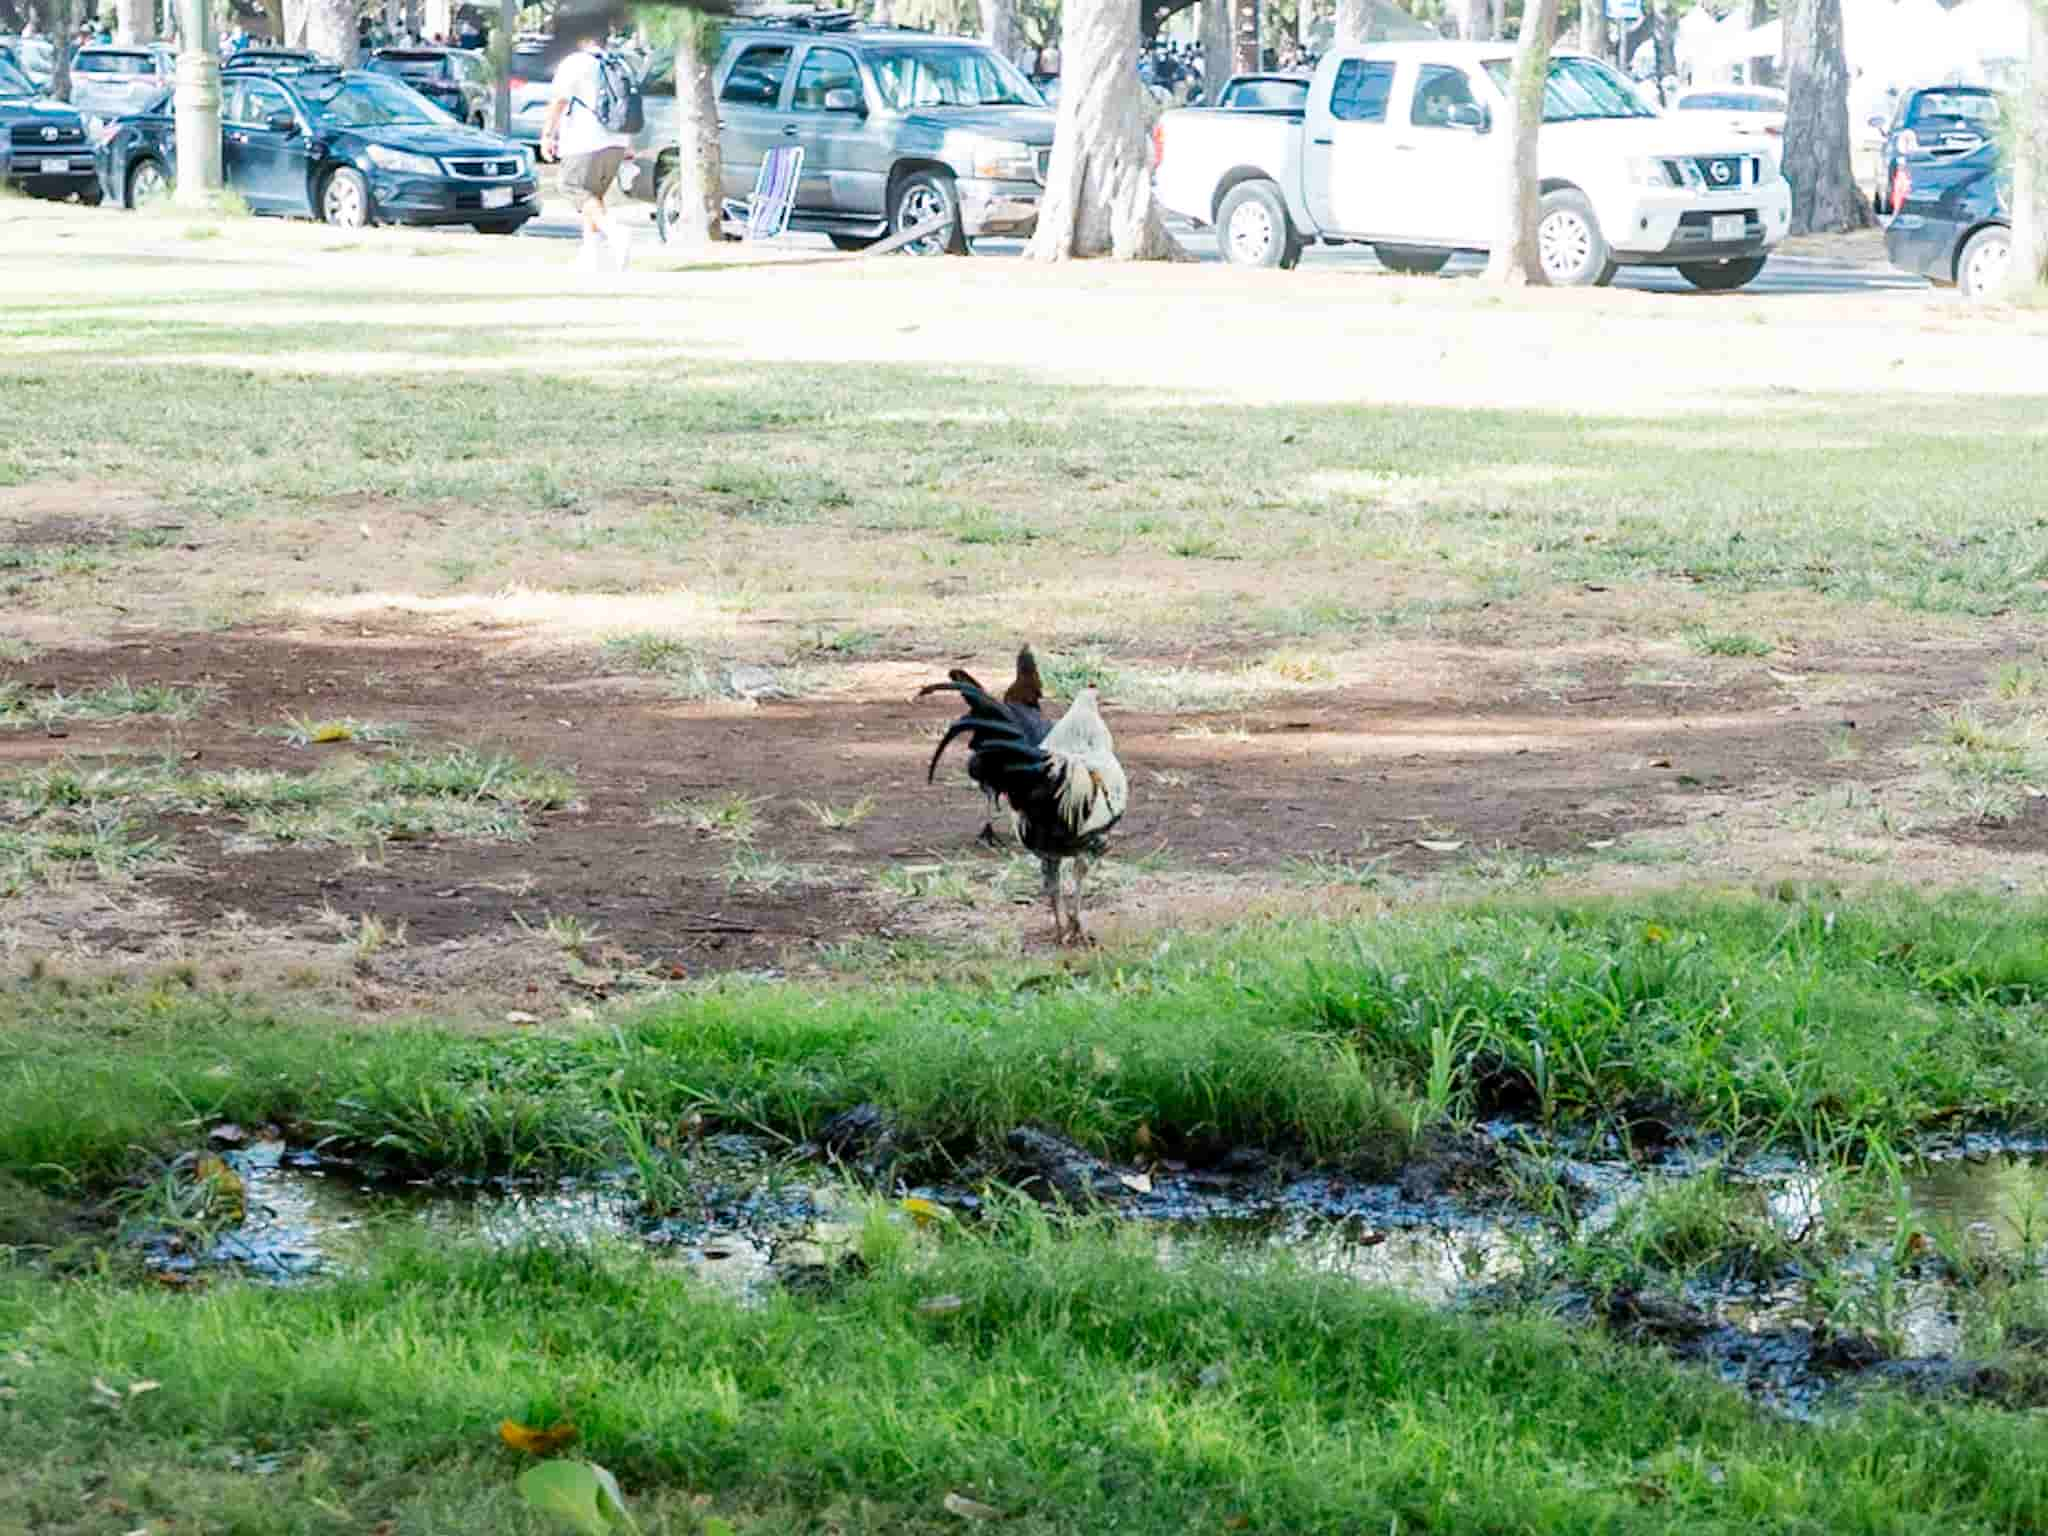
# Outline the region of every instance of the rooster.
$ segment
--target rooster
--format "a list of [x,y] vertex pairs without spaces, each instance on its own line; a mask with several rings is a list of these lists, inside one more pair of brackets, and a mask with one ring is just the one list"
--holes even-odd
[[[1035,745],[1046,736],[1049,726],[1041,709],[1044,693],[1034,654],[1028,642],[1018,653],[1014,678],[998,704],[972,675],[960,668],[948,670],[949,682],[927,685],[919,690],[919,698],[936,691],[971,689],[988,701],[987,720],[1016,728]],[[999,840],[992,822],[1001,797],[998,789],[988,781],[983,771],[979,737],[970,733],[968,765],[969,777],[982,788],[989,802],[990,817],[977,838],[995,847]],[[932,759],[933,772],[945,746],[943,741]],[[970,714],[983,706],[970,705]]]
[[[970,771],[988,793],[1008,801],[1018,842],[1039,857],[1054,921],[1055,943],[1084,943],[1080,898],[1088,860],[1102,855],[1109,832],[1125,814],[1128,796],[1127,777],[1114,753],[1111,735],[1100,713],[1096,688],[1084,688],[1060,721],[1036,740],[1007,710],[1018,708],[995,699],[970,681],[953,680],[926,690],[959,692],[969,709],[946,730],[927,771],[929,783],[946,748],[960,734],[970,736]],[[1063,904],[1062,863],[1071,861],[1075,867],[1073,896]]]

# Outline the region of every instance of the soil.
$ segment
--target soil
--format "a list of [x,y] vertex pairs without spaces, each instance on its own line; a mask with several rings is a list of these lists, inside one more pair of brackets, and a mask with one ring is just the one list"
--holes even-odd
[[[1050,924],[1035,895],[947,903],[888,895],[876,879],[889,866],[982,868],[982,890],[1012,855],[977,844],[984,808],[955,763],[927,788],[923,770],[947,710],[911,694],[948,662],[852,665],[830,696],[759,704],[679,702],[645,678],[606,676],[588,650],[537,650],[512,631],[446,635],[401,616],[378,628],[363,622],[128,639],[107,647],[39,651],[7,672],[30,689],[87,690],[112,676],[216,689],[201,717],[0,733],[0,770],[127,753],[174,753],[195,768],[309,771],[335,754],[384,750],[351,744],[297,748],[262,730],[289,716],[405,722],[421,744],[476,746],[574,770],[580,803],[538,816],[531,842],[400,844],[373,861],[339,848],[234,852],[226,825],[175,816],[150,829],[172,839],[177,863],[126,887],[79,882],[0,907],[0,938],[17,965],[185,963],[226,982],[270,979],[361,1009],[556,1010],[707,972],[809,969],[847,940],[914,936],[1044,946]],[[1826,699],[1797,697],[1772,668],[1748,663],[1684,689],[1640,681],[1626,655],[1577,657],[1565,687],[1545,678],[1507,625],[1493,643],[1416,646],[1382,657],[1370,680],[1204,720],[1106,705],[1134,786],[1132,807],[1089,902],[1096,929],[1111,939],[1163,925],[1242,916],[1255,899],[1314,904],[1346,894],[1312,860],[1419,885],[1469,872],[1477,859],[1591,858],[1630,839],[1701,824],[1852,775],[1866,786],[1907,770],[1885,754],[1926,734],[1930,711],[1979,688],[1997,656],[1978,648],[1800,656],[1804,673],[1833,680]],[[735,845],[653,820],[657,804],[733,791],[760,799],[756,852],[810,870],[811,882],[765,890],[726,879]],[[365,957],[341,941],[335,917],[374,914],[404,940]],[[824,830],[800,802],[846,805],[867,794],[876,808],[853,828]],[[570,957],[544,936],[548,916],[572,916],[597,935]],[[1862,752],[1845,765],[1833,744],[1852,727]],[[1929,846],[1955,856],[1957,831],[1934,828]],[[2038,841],[2038,815],[2009,831]]]

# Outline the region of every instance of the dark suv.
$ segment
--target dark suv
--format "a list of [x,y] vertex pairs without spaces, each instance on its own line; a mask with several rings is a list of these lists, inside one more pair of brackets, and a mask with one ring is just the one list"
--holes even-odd
[[[419,95],[385,75],[327,67],[222,72],[223,179],[255,212],[316,217],[344,228],[376,223],[428,225],[466,223],[485,233],[512,234],[539,212],[534,166],[528,151],[499,136],[451,122]],[[107,196],[132,209],[162,194],[175,174],[175,129],[169,92],[146,112],[119,120],[98,148],[98,176]]]
[[81,114],[69,106],[41,99],[41,94],[13,64],[0,59],[0,183],[39,197],[62,198],[77,195],[89,203],[99,201],[99,181],[93,173],[93,153]]
[[481,55],[465,50],[442,47],[403,48],[389,47],[374,51],[364,63],[365,69],[398,78],[459,120],[479,128],[487,126],[493,106],[494,88],[487,63]]

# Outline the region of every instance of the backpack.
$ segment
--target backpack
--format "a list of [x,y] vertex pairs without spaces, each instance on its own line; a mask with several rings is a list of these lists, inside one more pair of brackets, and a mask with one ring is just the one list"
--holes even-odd
[[592,109],[602,125],[609,132],[633,135],[640,133],[644,126],[644,102],[639,85],[623,62],[614,55],[607,53],[596,56],[596,99]]

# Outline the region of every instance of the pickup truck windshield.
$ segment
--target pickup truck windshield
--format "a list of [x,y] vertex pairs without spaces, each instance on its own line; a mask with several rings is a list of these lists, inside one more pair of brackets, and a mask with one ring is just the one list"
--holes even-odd
[[[1651,118],[1656,116],[1609,66],[1585,57],[1565,57],[1552,61],[1544,90],[1543,121],[1547,123],[1596,119]],[[1512,100],[1512,61],[1498,58],[1484,62],[1486,72],[1504,96]]]
[[890,109],[900,112],[928,108],[995,106],[1044,106],[1043,98],[1025,78],[996,54],[971,48],[951,47],[881,51],[869,54],[877,88]]

